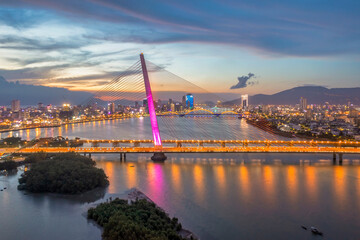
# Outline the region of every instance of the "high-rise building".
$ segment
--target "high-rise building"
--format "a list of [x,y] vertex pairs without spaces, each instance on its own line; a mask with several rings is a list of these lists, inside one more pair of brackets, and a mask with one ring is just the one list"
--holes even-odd
[[241,95],[241,108],[243,109],[247,109],[249,104],[248,98],[248,94],[243,94],[245,95]]
[[349,117],[354,118],[356,118],[360,116],[359,113],[360,112],[353,107],[351,107],[349,113]]
[[111,103],[108,103],[108,114],[114,114],[115,112],[115,105],[112,101]]
[[11,105],[12,112],[19,112],[20,110],[20,100],[12,100]]
[[70,111],[70,104],[65,104],[67,103],[63,104],[63,106],[62,110],[65,111]]
[[124,111],[124,107],[120,104],[118,104],[117,109],[118,112],[123,113]]
[[179,103],[176,103],[175,106],[175,111],[178,112],[182,111],[183,110],[183,106]]
[[158,100],[155,106],[156,106],[156,110],[161,110],[162,103],[161,99],[158,99]]
[[149,113],[149,111],[148,108],[149,110],[148,105],[148,100],[149,99],[145,98],[143,100],[143,106],[145,110],[145,113]]
[[186,106],[186,97],[185,94],[182,98],[182,105],[184,109]]
[[171,104],[173,103],[172,99],[169,99],[167,106],[167,110],[170,111],[171,111]]
[[194,98],[192,94],[190,93],[189,92],[186,96],[186,107],[190,109],[193,109],[194,107]]
[[302,97],[300,99],[300,109],[302,110],[306,110],[307,108],[307,99]]

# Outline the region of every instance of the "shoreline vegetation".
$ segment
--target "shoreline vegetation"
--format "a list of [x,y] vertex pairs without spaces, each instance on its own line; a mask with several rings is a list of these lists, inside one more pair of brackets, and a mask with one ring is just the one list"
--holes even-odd
[[140,240],[172,240],[199,239],[191,232],[182,228],[182,226],[175,217],[171,218],[166,214],[164,210],[159,207],[149,198],[143,193],[135,188],[129,192],[127,199],[111,198],[105,202],[100,204],[93,208],[88,209],[87,218],[95,221],[95,222],[103,228],[102,238],[105,240],[114,240],[116,239],[131,240],[135,239]]
[[8,171],[8,172],[10,171],[17,170],[18,165],[19,167],[18,163],[12,160],[6,160],[2,162],[0,162],[0,171]]
[[43,153],[29,155],[23,162],[31,164],[29,169],[23,173],[19,179],[18,190],[26,190],[35,193],[46,193],[77,194],[86,192],[99,187],[106,187],[110,184],[103,170],[95,167],[96,162],[89,158],[75,153],[58,154],[54,155]]

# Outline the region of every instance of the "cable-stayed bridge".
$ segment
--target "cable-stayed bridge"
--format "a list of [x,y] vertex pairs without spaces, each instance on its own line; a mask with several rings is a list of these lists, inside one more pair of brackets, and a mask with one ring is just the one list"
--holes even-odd
[[[115,108],[120,109],[125,114],[132,114],[133,109],[138,109],[137,114],[149,117],[152,131],[152,139],[138,140],[135,135],[133,140],[78,140],[78,147],[49,147],[45,144],[17,149],[2,149],[3,153],[27,154],[41,151],[51,153],[75,152],[87,154],[96,153],[120,153],[121,158],[125,153],[154,153],[152,160],[157,161],[162,161],[166,159],[165,153],[214,153],[218,152],[247,153],[257,153],[261,152],[274,153],[329,153],[338,154],[341,161],[343,153],[355,154],[360,153],[360,142],[302,141],[296,139],[284,140],[278,140],[278,137],[256,139],[258,136],[248,136],[244,139],[240,132],[229,126],[243,117],[242,113],[234,109],[220,109],[215,104],[223,98],[211,93],[167,71],[163,68],[145,60],[144,54],[140,54],[140,60],[99,90],[89,99],[82,104],[86,106],[85,113],[89,116],[98,114],[100,105],[107,104],[108,116],[114,116],[118,114]],[[188,121],[188,117],[204,117],[226,118],[226,121],[219,122],[216,128],[220,131],[212,135],[208,128],[208,120],[200,121],[196,124],[192,121]],[[174,122],[174,118],[181,119],[181,129]],[[195,97],[197,105],[187,99],[186,96]],[[166,138],[162,140],[161,129],[167,132]],[[164,105],[162,99],[169,99],[168,104]],[[183,136],[180,132],[188,132],[187,136]],[[129,108],[130,104],[135,104],[134,108]],[[157,123],[160,118],[161,126]],[[182,135],[185,139],[178,139]]]

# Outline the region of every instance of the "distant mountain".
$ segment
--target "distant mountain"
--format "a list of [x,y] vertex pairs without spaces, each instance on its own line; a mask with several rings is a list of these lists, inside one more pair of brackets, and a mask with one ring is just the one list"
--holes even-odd
[[0,76],[0,105],[10,105],[12,100],[19,99],[22,106],[36,105],[40,102],[47,104],[59,105],[65,102],[72,104],[80,104],[87,100],[93,94],[87,92],[77,91],[71,91],[64,88],[50,87],[31,85],[21,84],[17,82],[13,83],[7,82],[6,79]]
[[[333,88],[329,89],[325,87],[317,86],[304,86],[302,87],[296,87],[288,90],[282,91],[272,95],[258,94],[253,96],[249,96],[249,103],[252,105],[268,104],[281,105],[294,105],[299,103],[301,97],[307,98],[307,104],[323,104],[328,101],[331,104],[347,104],[350,100],[351,104],[360,105],[360,87],[354,88]],[[230,105],[240,105],[241,98],[226,102],[223,104]]]

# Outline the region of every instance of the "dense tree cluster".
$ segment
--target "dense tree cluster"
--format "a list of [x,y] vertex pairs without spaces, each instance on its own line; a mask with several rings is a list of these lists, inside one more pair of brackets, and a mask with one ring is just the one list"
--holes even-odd
[[36,163],[47,159],[51,159],[49,158],[53,157],[45,152],[37,152],[39,153],[35,153],[27,156],[24,161],[23,163],[26,164]]
[[21,146],[25,144],[25,142],[23,139],[22,141],[20,137],[7,137],[9,138],[1,139],[0,142],[0,147],[4,148],[9,147],[18,147],[20,144]]
[[161,209],[154,204],[145,200],[138,200],[129,204],[126,200],[122,200],[117,198],[109,203],[103,203],[94,208],[90,208],[88,211],[88,218],[96,221],[100,226],[104,227],[103,235],[103,239],[108,240],[116,240],[120,239],[125,240],[131,240],[135,239],[140,240],[180,240],[184,239],[177,233],[182,229],[182,227],[177,218],[171,218]]
[[0,172],[1,170],[5,170],[9,171],[17,169],[18,164],[15,161],[11,160],[7,160],[3,162],[0,162]]
[[92,159],[73,153],[59,154],[51,156],[51,157],[45,154],[40,153],[26,159],[25,162],[32,163],[30,169],[22,174],[21,178],[19,180],[18,190],[27,190],[33,192],[46,192],[70,194],[82,193],[97,187],[106,187],[109,183],[103,170],[95,167],[95,163]]

